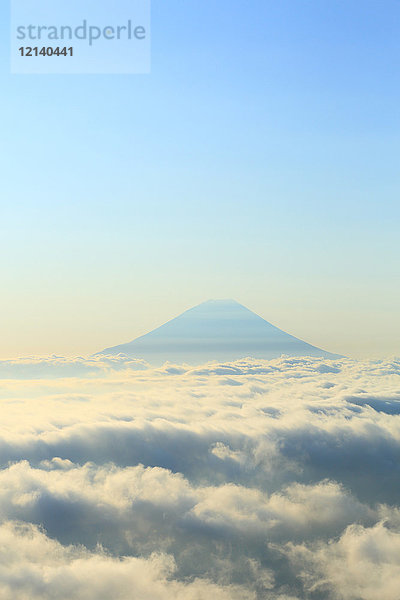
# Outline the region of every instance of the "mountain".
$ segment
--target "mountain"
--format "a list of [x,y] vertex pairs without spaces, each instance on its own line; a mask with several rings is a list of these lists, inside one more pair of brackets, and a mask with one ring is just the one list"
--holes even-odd
[[328,358],[338,358],[339,356],[322,350],[284,332],[234,300],[210,300],[188,310],[154,330],[128,343],[105,349],[98,354],[115,355],[121,353],[147,361],[151,364],[160,365],[167,361],[178,363],[198,364],[212,360],[229,361],[250,356],[256,358],[270,359],[279,357],[283,354],[293,356],[308,356]]

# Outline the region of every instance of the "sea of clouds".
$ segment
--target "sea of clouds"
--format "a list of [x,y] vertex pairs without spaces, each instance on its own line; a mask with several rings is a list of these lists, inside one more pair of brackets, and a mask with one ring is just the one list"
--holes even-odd
[[285,357],[267,362],[248,358],[231,363],[191,367],[167,364],[158,369],[124,356],[70,359],[54,356],[0,361],[1,428],[0,433],[0,599],[5,600],[111,600],[299,600],[304,599],[399,600],[400,580],[400,360],[364,362]]

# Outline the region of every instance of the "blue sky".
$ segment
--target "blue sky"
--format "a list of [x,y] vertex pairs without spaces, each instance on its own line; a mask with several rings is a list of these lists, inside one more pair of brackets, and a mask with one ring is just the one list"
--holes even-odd
[[400,289],[398,273],[399,251],[399,127],[400,1],[322,0],[238,1],[152,0],[152,71],[150,75],[25,76],[8,74],[8,15],[2,7],[1,56],[1,129],[2,133],[1,270],[2,356],[32,353],[87,353],[131,339],[207,298],[233,297],[283,329],[325,349],[354,356],[398,354]]

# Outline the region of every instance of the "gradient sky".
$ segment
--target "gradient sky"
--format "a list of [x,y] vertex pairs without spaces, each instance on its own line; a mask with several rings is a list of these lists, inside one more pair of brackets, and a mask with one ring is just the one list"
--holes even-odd
[[400,2],[396,0],[217,0],[152,0],[152,74],[139,76],[28,76],[8,74],[8,8],[1,8],[1,216],[1,326],[0,357],[49,353],[85,354],[132,339],[207,298],[234,298],[284,330],[331,351],[357,357],[399,354],[400,324],[399,310]]

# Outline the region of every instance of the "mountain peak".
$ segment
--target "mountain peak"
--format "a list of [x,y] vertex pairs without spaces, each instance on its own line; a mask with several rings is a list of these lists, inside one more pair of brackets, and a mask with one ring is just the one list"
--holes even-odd
[[336,358],[337,356],[313,346],[288,334],[276,327],[233,299],[211,299],[193,307],[149,333],[128,343],[105,349],[100,354],[114,355],[120,353],[145,360],[152,364],[162,364],[167,361],[172,362],[195,364],[214,360],[229,361],[247,357],[270,359],[279,357],[283,354],[294,356],[312,356],[328,358]]

